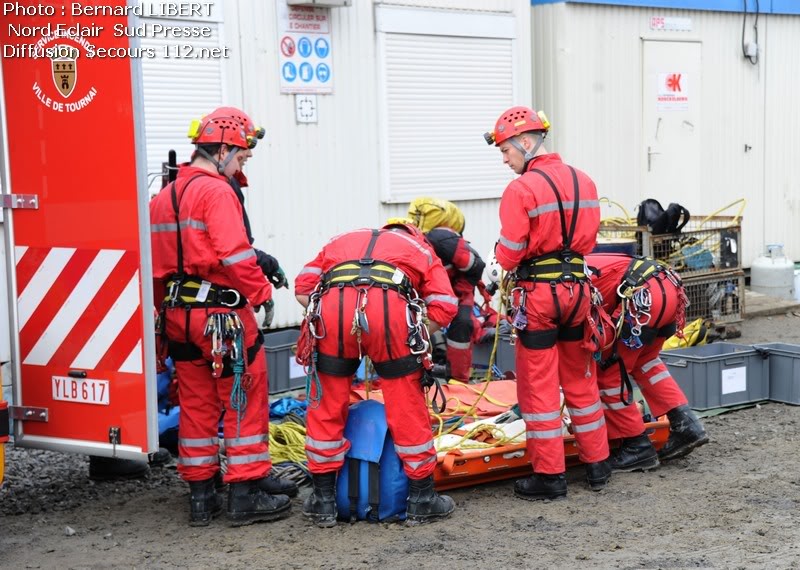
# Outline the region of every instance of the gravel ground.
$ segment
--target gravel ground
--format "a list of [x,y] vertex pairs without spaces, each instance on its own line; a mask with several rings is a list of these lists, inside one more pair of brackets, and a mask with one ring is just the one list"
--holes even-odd
[[[592,494],[583,481],[581,468],[569,471],[569,500],[535,504],[513,498],[510,480],[451,492],[459,508],[450,520],[412,529],[401,525],[341,524],[329,531],[313,527],[299,515],[306,490],[295,500],[291,517],[274,523],[233,529],[221,518],[205,529],[187,527],[188,493],[172,465],[153,469],[147,479],[98,483],[88,480],[88,459],[82,456],[6,447],[6,480],[0,492],[0,568],[63,568],[170,567],[371,568],[378,566],[437,568],[800,568],[800,479],[796,459],[800,430],[800,407],[768,403],[704,420],[712,441],[688,457],[668,463],[653,472],[615,475],[606,490]],[[800,344],[800,318],[792,315],[754,318],[743,323],[741,337],[732,341],[746,344],[777,341]]]

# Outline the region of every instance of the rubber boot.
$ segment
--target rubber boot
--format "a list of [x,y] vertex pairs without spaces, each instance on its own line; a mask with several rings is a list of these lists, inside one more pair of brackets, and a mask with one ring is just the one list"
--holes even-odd
[[211,520],[221,512],[223,507],[223,499],[216,492],[213,476],[212,478],[202,481],[189,482],[190,492],[190,518],[189,525],[197,527],[202,526],[208,526]]
[[438,518],[446,518],[455,511],[455,503],[452,498],[446,495],[439,495],[434,489],[434,480],[432,475],[418,480],[409,479],[409,495],[407,503],[406,524],[412,526],[430,522]]
[[648,437],[644,433],[638,436],[627,438],[623,438],[620,447],[612,453],[609,462],[612,472],[626,472],[651,470],[656,468],[660,465],[657,451]]
[[289,514],[289,510],[291,505],[289,497],[285,495],[272,495],[260,488],[260,480],[251,480],[249,481],[230,483],[229,488],[227,515],[232,527],[237,527],[259,522],[266,522],[276,520]]
[[527,478],[515,481],[514,488],[514,494],[519,498],[527,500],[553,500],[565,498],[567,494],[567,484],[564,472],[560,474],[543,474],[535,473]]
[[313,491],[304,502],[303,507],[303,515],[312,520],[318,527],[325,528],[329,528],[335,526],[337,522],[336,487],[336,478],[337,472],[329,472],[331,473],[317,474],[312,474],[313,487]]
[[587,480],[592,491],[601,491],[606,485],[611,476],[612,469],[608,461],[600,461],[602,462],[589,463],[585,464]]
[[260,489],[272,495],[285,495],[289,497],[296,497],[298,493],[298,487],[296,483],[292,481],[278,477],[270,473],[268,476],[257,481]]
[[685,456],[697,447],[703,445],[710,440],[701,422],[688,405],[681,405],[667,412],[667,416],[670,424],[670,434],[668,440],[658,453],[660,459],[667,460]]

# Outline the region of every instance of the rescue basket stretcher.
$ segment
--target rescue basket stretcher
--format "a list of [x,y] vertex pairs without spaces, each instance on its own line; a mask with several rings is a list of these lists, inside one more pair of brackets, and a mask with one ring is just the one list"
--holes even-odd
[[[524,438],[520,443],[513,443],[499,446],[476,449],[454,449],[438,453],[434,477],[435,487],[438,491],[462,487],[473,486],[495,481],[527,476],[533,474]],[[656,421],[645,423],[646,432],[656,448],[661,449],[669,437],[669,423],[665,416]],[[568,467],[579,465],[577,445],[573,434],[568,434],[563,436],[566,462]],[[463,436],[468,430],[462,429],[453,431],[453,434]],[[486,438],[485,443],[493,443],[492,438]]]

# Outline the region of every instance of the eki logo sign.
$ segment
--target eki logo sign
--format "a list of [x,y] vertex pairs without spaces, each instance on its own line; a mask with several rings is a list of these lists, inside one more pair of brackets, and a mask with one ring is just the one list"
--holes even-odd
[[667,74],[666,81],[666,87],[668,91],[675,92],[681,92],[681,87],[680,83],[681,79],[681,74],[677,73]]

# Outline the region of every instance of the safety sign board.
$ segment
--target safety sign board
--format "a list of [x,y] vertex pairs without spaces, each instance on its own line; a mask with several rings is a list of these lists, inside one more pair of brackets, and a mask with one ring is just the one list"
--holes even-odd
[[658,84],[657,89],[657,102],[656,106],[658,110],[667,111],[683,111],[689,109],[689,98],[688,79],[685,73],[677,72],[659,73],[657,77]]
[[333,72],[331,48],[330,9],[307,6],[288,6],[284,0],[278,4],[279,15],[278,20],[280,86],[281,93],[321,94],[329,94],[333,92]]

